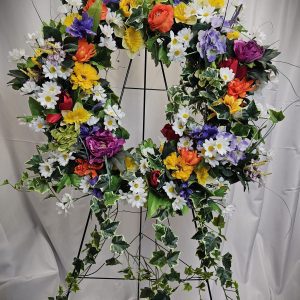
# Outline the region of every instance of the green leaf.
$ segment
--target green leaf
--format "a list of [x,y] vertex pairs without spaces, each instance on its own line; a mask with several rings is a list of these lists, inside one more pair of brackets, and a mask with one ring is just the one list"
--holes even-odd
[[162,239],[162,237],[165,233],[166,226],[163,224],[159,224],[160,223],[156,224],[153,224],[153,226],[155,230],[155,237],[158,241],[162,241],[161,237]]
[[66,186],[70,186],[71,184],[71,179],[69,175],[65,174],[62,178],[59,183],[56,187],[56,192],[58,193],[62,191],[60,190],[63,190]]
[[119,136],[117,137],[122,138],[126,140],[127,139],[129,139],[130,135],[128,131],[124,128],[122,127],[118,127],[115,132],[116,136]]
[[228,107],[224,104],[221,104],[217,105],[212,107],[212,108],[217,114],[217,118],[219,119],[223,119],[228,120],[230,117],[230,111]]
[[245,137],[249,137],[248,136],[251,130],[252,126],[248,125],[244,125],[239,123],[237,123],[231,128],[231,132],[237,136]]
[[93,18],[93,30],[96,34],[100,21],[100,17],[102,9],[102,1],[100,0],[96,0],[93,5],[89,8],[87,12],[89,16],[89,17]]
[[120,196],[115,194],[112,192],[105,192],[104,195],[104,202],[106,206],[112,206],[118,201]]
[[227,270],[222,267],[218,267],[217,272],[216,270],[217,275],[219,278],[222,285],[225,285],[227,281],[231,280],[232,276],[232,275],[231,271]]
[[167,57],[168,50],[163,46],[165,45],[160,45],[158,53],[158,59],[164,64],[168,66],[171,64],[171,63],[168,56]]
[[101,229],[102,233],[105,238],[114,236],[115,233],[119,224],[119,222],[117,221],[113,222],[112,223],[110,219],[106,219],[101,225]]
[[185,284],[184,282],[184,291],[188,291],[188,292],[192,290],[192,285],[190,283],[186,282]]
[[43,194],[44,194],[50,191],[48,183],[46,180],[47,179],[40,178],[33,178],[33,179],[28,181],[28,190],[37,192]]
[[282,111],[276,111],[271,109],[267,112],[269,112],[270,120],[275,124],[283,120],[285,117]]
[[114,257],[111,258],[106,260],[106,262],[105,262],[107,266],[111,266],[121,264],[121,262],[117,259]]
[[166,227],[165,232],[165,233],[161,238],[161,239],[165,246],[172,248],[176,248],[177,246],[178,237],[175,236],[169,227]]
[[222,215],[218,215],[220,216],[214,218],[212,223],[214,223],[212,224],[220,228],[224,228],[225,224],[224,217]]
[[72,185],[75,187],[79,187],[82,179],[81,177],[75,174],[71,174],[69,175],[71,184]]
[[112,244],[111,244],[110,248],[112,252],[118,254],[122,254],[129,246],[129,244],[125,241],[123,236],[119,235],[115,236],[114,236],[112,240]]
[[147,204],[147,214],[148,218],[150,218],[154,216],[158,209],[163,208],[165,208],[171,205],[171,204],[169,200],[159,196],[159,195],[155,193],[151,190],[149,190]]
[[162,250],[158,250],[160,251],[155,251],[152,253],[152,257],[149,262],[153,265],[159,268],[161,268],[166,265],[167,261],[167,258],[165,256],[165,252]]
[[222,258],[222,262],[224,267],[225,267],[226,270],[230,270],[231,269],[231,265],[232,255],[230,253],[226,253]]
[[172,267],[171,270],[169,274],[166,274],[167,280],[173,282],[179,282],[181,281],[180,277],[180,273],[175,271]]
[[37,101],[31,97],[30,97],[28,102],[29,104],[29,106],[32,116],[37,117],[42,115],[43,113],[43,108],[38,101]]
[[90,207],[95,214],[98,214],[100,211],[99,203],[99,199],[95,197],[92,197],[90,205]]
[[60,42],[62,41],[62,37],[61,32],[57,28],[49,26],[44,26],[43,29],[43,34],[45,39],[53,38],[56,40],[54,41]]
[[167,262],[170,268],[172,268],[178,264],[179,254],[180,256],[180,251],[172,251],[172,250],[168,252],[167,257]]
[[166,291],[162,291],[160,289],[157,293],[151,300],[170,300],[170,298]]
[[152,296],[153,298],[155,294],[154,293],[151,289],[152,288],[146,287],[141,289],[140,298],[150,298],[151,300]]

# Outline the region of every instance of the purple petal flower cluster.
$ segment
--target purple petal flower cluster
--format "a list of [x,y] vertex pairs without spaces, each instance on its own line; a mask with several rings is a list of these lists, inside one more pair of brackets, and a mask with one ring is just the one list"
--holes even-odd
[[98,129],[97,131],[92,130],[86,137],[85,140],[86,147],[90,154],[89,163],[91,164],[98,163],[102,163],[105,157],[110,158],[119,152],[122,148],[126,140],[115,137],[110,131],[102,129]]
[[216,60],[217,56],[218,55],[226,53],[226,37],[221,34],[220,32],[213,28],[210,29],[206,31],[199,31],[198,35],[198,39],[199,41],[197,44],[197,49],[200,54],[201,58],[205,58],[209,61],[207,62],[212,62]]
[[100,127],[96,125],[91,126],[91,127],[87,125],[81,125],[80,128],[80,136],[85,139],[87,136],[92,135],[101,129],[100,128]]
[[224,20],[224,16],[218,15],[216,15],[212,17],[211,24],[214,29],[223,27],[222,28],[221,31],[223,32],[227,32],[231,31],[231,25],[230,21],[226,20]]
[[252,40],[248,41],[248,42],[240,40],[236,40],[234,43],[234,51],[237,58],[240,62],[245,63],[250,63],[256,60],[258,60],[262,58],[264,53],[264,49],[262,46],[258,45],[256,41]]
[[183,182],[185,183],[182,183],[180,187],[180,191],[179,195],[186,200],[187,204],[190,208],[192,207],[191,204],[190,196],[191,196],[193,192],[191,188],[190,190],[188,183],[187,182]]
[[199,127],[194,128],[190,134],[193,139],[196,140],[197,144],[197,146],[201,147],[205,140],[207,140],[211,138],[215,138],[218,133],[218,128],[215,126],[213,126],[206,124],[201,128]]
[[89,17],[87,13],[85,11],[82,15],[82,20],[75,18],[73,24],[65,30],[71,35],[71,36],[76,37],[81,39],[86,37],[88,34],[92,35],[96,35],[96,33],[92,31],[93,23],[93,18]]

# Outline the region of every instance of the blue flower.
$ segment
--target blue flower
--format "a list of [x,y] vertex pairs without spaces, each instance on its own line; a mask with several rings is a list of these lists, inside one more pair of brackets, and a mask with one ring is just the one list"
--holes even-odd
[[212,138],[215,138],[218,133],[218,127],[206,124],[201,128],[199,127],[194,128],[190,134],[192,138],[196,140],[198,145],[201,147],[205,140]]
[[93,23],[93,18],[89,17],[87,13],[85,11],[82,15],[82,20],[75,18],[73,24],[65,30],[71,35],[71,36],[76,37],[81,39],[86,37],[88,34],[92,35],[96,35],[96,33],[92,31]]

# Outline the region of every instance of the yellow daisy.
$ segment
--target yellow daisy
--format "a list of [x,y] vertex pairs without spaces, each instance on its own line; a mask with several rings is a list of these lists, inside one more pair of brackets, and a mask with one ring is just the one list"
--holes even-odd
[[243,99],[236,99],[236,98],[232,96],[226,95],[222,102],[227,106],[229,107],[231,115],[241,110],[241,105],[243,101]]
[[73,111],[62,111],[62,114],[64,119],[64,123],[67,124],[75,124],[75,129],[77,129],[78,128],[80,124],[87,122],[92,115],[92,114],[85,109],[84,108],[81,103],[76,103],[73,109]]
[[188,17],[187,13],[188,5],[183,2],[180,2],[179,4],[174,7],[174,17],[176,22],[178,23],[182,23],[186,24],[191,25],[195,24],[197,21],[197,17],[194,15],[189,15]]
[[141,31],[134,29],[136,28],[130,27],[126,29],[124,33],[122,44],[125,49],[127,49],[127,52],[130,58],[133,58],[144,46],[144,42],[143,37]]
[[125,17],[129,17],[131,14],[131,9],[137,7],[137,3],[136,0],[122,0],[119,2],[119,6],[123,13]]

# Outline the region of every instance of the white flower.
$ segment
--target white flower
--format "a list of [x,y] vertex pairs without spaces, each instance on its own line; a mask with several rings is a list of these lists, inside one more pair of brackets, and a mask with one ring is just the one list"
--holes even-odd
[[194,149],[193,148],[193,140],[189,139],[191,138],[185,137],[181,137],[178,142],[177,147],[180,148],[186,148],[190,150]]
[[108,105],[106,109],[104,109],[104,111],[107,115],[117,119],[121,119],[124,118],[125,114],[125,113],[120,110],[118,106],[119,105],[114,104],[113,106],[109,105]]
[[214,146],[216,151],[221,155],[225,155],[229,150],[229,140],[225,138],[220,137],[218,138],[217,138],[215,142],[215,146]]
[[58,68],[54,65],[48,61],[47,60],[46,65],[43,65],[43,72],[46,78],[52,79],[56,79],[58,76]]
[[174,211],[178,210],[182,210],[185,205],[186,207],[186,202],[184,198],[180,196],[176,196],[176,197],[172,204],[172,207]]
[[23,95],[29,94],[33,92],[35,92],[39,90],[39,86],[33,81],[31,80],[29,80],[25,82],[20,90],[20,94]]
[[143,179],[144,178],[139,177],[134,180],[130,182],[129,181],[130,190],[134,193],[139,194],[144,192],[145,190],[145,183]]
[[219,160],[214,156],[212,157],[207,157],[205,158],[205,162],[207,162],[211,167],[215,167],[219,165]]
[[211,158],[215,156],[217,152],[215,146],[215,142],[211,137],[209,140],[205,140],[205,142],[203,143],[203,147],[205,150],[205,154],[203,154],[207,157]]
[[66,0],[66,2],[70,5],[74,7],[79,8],[82,6],[82,0]]
[[12,62],[17,62],[21,60],[22,58],[26,57],[25,50],[23,49],[14,49],[10,51],[9,52],[9,61]]
[[221,68],[220,71],[220,76],[222,80],[226,83],[227,83],[233,80],[235,76],[235,73],[230,68],[226,67],[227,68]]
[[116,51],[117,49],[116,45],[116,41],[111,37],[100,37],[100,43],[98,44],[100,48],[101,47],[105,47],[112,51]]
[[139,168],[142,174],[145,175],[146,173],[149,169],[149,167],[148,162],[146,158],[144,158],[140,160]]
[[95,85],[92,89],[93,95],[93,99],[94,101],[98,101],[105,102],[107,98],[107,96],[105,92],[105,89],[99,84],[97,85]]
[[51,95],[57,95],[61,93],[61,88],[56,82],[52,81],[45,82],[42,86],[43,93]]
[[190,42],[193,36],[192,32],[190,28],[185,28],[181,30],[178,33],[178,38],[180,42],[184,44],[185,47],[188,47],[189,46],[189,42]]
[[172,124],[172,128],[175,132],[177,134],[180,136],[182,136],[184,132],[184,131],[186,128],[186,122],[185,122],[180,119],[176,119],[174,123]]
[[44,132],[47,127],[46,123],[44,119],[40,117],[36,117],[38,118],[32,120],[29,124],[29,127],[35,131],[36,132]]
[[56,158],[58,163],[62,166],[66,166],[69,162],[70,160],[74,160],[75,158],[76,157],[72,156],[73,153],[71,152],[69,153],[57,153],[57,154]]
[[230,204],[231,205],[226,206],[222,211],[224,215],[229,215],[227,216],[232,217],[233,213],[236,211],[236,207],[234,205]]
[[58,77],[65,79],[65,80],[69,78],[71,75],[73,71],[72,69],[69,69],[62,66],[59,66],[58,69],[57,73]]
[[98,117],[92,116],[91,116],[87,122],[88,125],[91,126],[92,126],[98,123],[100,119]]
[[55,109],[56,104],[59,99],[60,98],[56,96],[48,93],[43,93],[45,92],[37,94],[40,96],[37,99],[38,102],[44,107],[48,109]]
[[144,206],[144,205],[147,201],[147,193],[143,192],[145,193],[135,194],[129,194],[127,200],[129,204],[131,204],[132,207],[135,207],[140,208]]
[[200,20],[202,22],[210,23],[212,18],[213,17],[215,8],[211,6],[207,5],[209,6],[204,6],[198,10],[197,15],[199,16],[197,16]]
[[170,31],[170,35],[171,41],[168,45],[169,48],[173,48],[179,45],[180,45],[181,41],[180,41],[178,36],[175,36],[174,32],[172,31]]
[[171,47],[167,55],[169,57],[170,61],[181,62],[185,62],[185,57],[187,53],[184,51],[186,50],[184,46],[181,44],[179,44],[179,45]]
[[63,214],[63,212],[66,216],[69,212],[69,208],[70,209],[74,207],[74,203],[73,199],[71,195],[67,193],[65,193],[62,198],[61,202],[57,202],[56,205],[58,209],[58,214]]
[[176,198],[177,196],[175,188],[176,187],[173,181],[169,182],[165,182],[167,183],[163,186],[163,188],[167,195],[170,199]]
[[104,121],[105,129],[108,130],[112,131],[117,129],[118,127],[118,125],[116,119],[110,116],[105,116]]
[[175,115],[185,123],[187,123],[187,122],[191,115],[191,112],[189,108],[188,107],[184,107],[182,105],[179,109],[178,113]]
[[54,169],[51,163],[47,161],[47,162],[40,163],[39,166],[39,171],[42,177],[43,176],[45,178],[49,178],[52,174],[54,170]]
[[193,2],[188,4],[188,5],[185,10],[185,16],[188,18],[194,16],[195,16],[199,13],[198,12],[202,6],[201,7],[199,1],[195,1]]
[[108,10],[106,17],[106,22],[109,24],[114,24],[118,26],[119,27],[123,27],[124,23],[122,19],[121,15],[116,12],[111,12],[109,8],[109,12]]
[[154,155],[155,153],[153,148],[147,147],[148,148],[143,148],[141,151],[141,152],[144,157],[148,157],[148,154]]
[[113,28],[109,25],[99,25],[100,28],[102,33],[107,37],[111,37],[114,32]]
[[84,176],[81,180],[79,187],[82,191],[84,193],[88,193],[90,186],[91,186],[89,180],[90,180],[90,176]]

